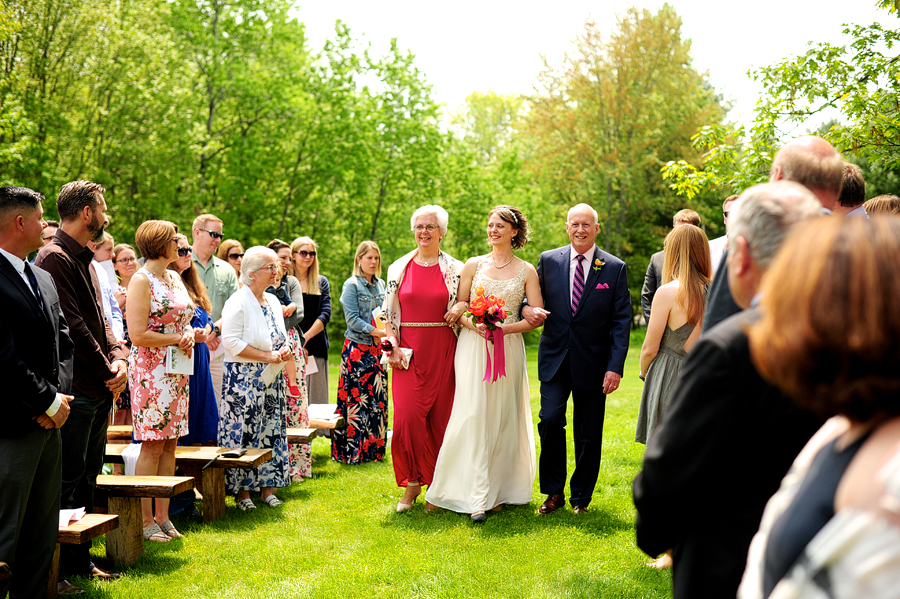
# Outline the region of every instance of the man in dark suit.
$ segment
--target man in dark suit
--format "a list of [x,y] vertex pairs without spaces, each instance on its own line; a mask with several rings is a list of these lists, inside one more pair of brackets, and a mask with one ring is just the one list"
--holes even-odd
[[574,406],[574,434],[576,465],[570,481],[571,503],[576,514],[585,512],[590,502],[599,472],[606,395],[618,389],[628,348],[632,314],[625,262],[597,248],[594,242],[599,229],[597,212],[588,204],[579,204],[568,211],[566,229],[572,244],[542,253],[537,270],[545,305],[544,309],[525,307],[522,315],[533,324],[544,323],[539,349],[539,376],[541,383],[541,408],[538,428],[541,437],[540,490],[549,496],[539,509],[541,514],[548,514],[565,505],[566,461],[566,404],[571,394]]
[[[795,406],[785,395],[760,377],[752,363],[744,327],[757,317],[754,308],[725,320],[700,338],[686,359],[665,418],[648,442],[643,467],[633,484],[634,501],[638,511],[636,525],[638,546],[652,557],[672,549],[674,599],[702,597],[736,597],[750,542],[758,528],[764,507],[799,452],[821,423],[819,419]],[[809,191],[796,183],[782,182],[755,186],[744,192],[732,208],[729,232],[728,281],[733,296],[743,310],[752,304],[763,276],[794,223],[820,216],[821,206]]]
[[[642,311],[646,322],[649,322],[652,304],[653,299],[658,288],[664,284],[662,280],[665,256],[664,249],[652,254],[650,262],[648,266],[642,290],[641,301]],[[700,215],[695,211],[688,209],[682,209],[673,216],[673,229],[681,225],[690,224],[699,227],[701,223]]]
[[0,400],[3,416],[0,422],[0,559],[12,569],[12,578],[0,582],[0,598],[9,592],[11,599],[44,596],[57,539],[61,472],[60,428],[68,417],[70,396],[62,393],[71,385],[73,348],[54,284],[46,272],[27,263],[26,256],[40,247],[43,224],[42,194],[23,187],[0,187],[0,380],[5,388]]

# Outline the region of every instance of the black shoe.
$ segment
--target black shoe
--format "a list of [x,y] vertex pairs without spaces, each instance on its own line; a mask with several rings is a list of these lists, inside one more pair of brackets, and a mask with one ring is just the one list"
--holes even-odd
[[59,595],[78,594],[84,594],[85,590],[72,584],[67,579],[63,579],[58,582],[57,592]]
[[473,523],[483,523],[487,520],[487,516],[485,512],[482,511],[471,514],[470,518]]

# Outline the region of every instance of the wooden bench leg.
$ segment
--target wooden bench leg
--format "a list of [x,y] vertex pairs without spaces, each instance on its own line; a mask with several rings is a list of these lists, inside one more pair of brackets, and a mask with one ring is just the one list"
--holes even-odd
[[48,579],[47,594],[48,599],[56,599],[58,595],[58,579],[59,571],[60,549],[60,544],[57,542],[51,563],[51,567]]
[[117,565],[126,565],[136,562],[144,553],[144,545],[141,506],[141,498],[135,497],[109,497],[109,513],[119,515],[119,528],[106,533],[106,546],[107,558]]
[[201,477],[202,481],[203,507],[203,522],[209,522],[216,520],[224,515],[225,511],[225,472],[223,468],[215,468],[211,467],[204,471]]

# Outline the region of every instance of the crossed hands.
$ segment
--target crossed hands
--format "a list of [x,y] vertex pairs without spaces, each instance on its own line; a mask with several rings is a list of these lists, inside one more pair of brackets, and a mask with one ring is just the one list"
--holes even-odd
[[292,353],[289,347],[284,347],[280,350],[270,352],[271,355],[269,360],[267,360],[269,363],[276,364],[283,362],[285,362],[292,357]]

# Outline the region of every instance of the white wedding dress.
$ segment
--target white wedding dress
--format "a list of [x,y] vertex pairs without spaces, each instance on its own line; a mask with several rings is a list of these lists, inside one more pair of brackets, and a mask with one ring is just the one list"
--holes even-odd
[[[506,375],[495,382],[483,382],[486,364],[485,340],[470,329],[463,328],[459,337],[455,357],[456,389],[452,411],[436,464],[433,482],[426,494],[427,501],[442,508],[462,513],[486,511],[500,504],[526,504],[531,501],[536,470],[536,456],[524,344],[521,334],[504,335]],[[517,322],[519,309],[524,297],[525,265],[517,276],[509,280],[493,280],[482,275],[480,263],[474,276],[469,299],[473,299],[475,286],[482,285],[486,292],[504,298],[508,312],[507,324]]]

